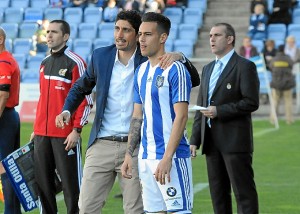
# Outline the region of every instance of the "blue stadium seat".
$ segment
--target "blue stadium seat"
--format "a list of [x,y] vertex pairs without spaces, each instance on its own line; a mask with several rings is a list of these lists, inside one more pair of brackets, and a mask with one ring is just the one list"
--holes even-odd
[[4,9],[2,8],[0,8],[0,22],[1,24],[4,20]]
[[11,0],[10,7],[15,8],[25,8],[29,7],[29,0]]
[[1,0],[0,8],[5,9],[9,7],[10,5],[10,0]]
[[193,42],[189,39],[178,39],[174,41],[174,47],[173,51],[178,52],[182,52],[185,56],[189,58],[193,56],[193,50],[194,46]]
[[6,37],[12,39],[14,39],[18,37],[19,29],[19,27],[17,23],[2,23],[1,26],[5,31],[6,33]]
[[73,50],[73,39],[69,38],[71,39],[68,39],[67,44],[66,44],[70,50]]
[[256,47],[257,51],[260,53],[261,53],[264,47],[264,43],[263,40],[251,40],[251,44]]
[[294,36],[296,39],[297,47],[300,48],[300,24],[289,24],[288,26],[287,35],[290,36]]
[[83,23],[85,22],[78,24],[78,37],[80,38],[95,39],[97,37],[98,25],[95,23]]
[[268,27],[267,31],[268,39],[273,39],[275,42],[276,47],[277,47],[282,44],[284,44],[285,39],[287,30],[285,24],[269,24]]
[[44,19],[48,19],[49,21],[53,20],[62,19],[63,17],[63,10],[60,8],[45,8],[44,13]]
[[165,44],[165,51],[168,52],[172,52],[173,51],[174,41],[173,39],[168,38]]
[[49,0],[31,0],[30,5],[33,9],[34,8],[44,9],[49,7]]
[[34,56],[29,55],[27,58],[26,63],[27,66],[25,67],[29,69],[34,69],[39,70],[41,62],[42,62],[45,57],[45,55],[39,54],[38,54]]
[[184,10],[183,17],[183,23],[188,24],[196,24],[199,30],[202,27],[203,23],[203,15],[202,10],[200,10],[197,8],[187,8]]
[[43,10],[39,8],[32,8],[28,7],[30,8],[26,8],[24,12],[24,22],[37,22],[39,20],[43,20],[43,15],[44,17]]
[[93,43],[91,39],[84,39],[78,38],[73,40],[73,51],[83,58],[86,61],[88,57],[91,53],[92,51],[92,47]]
[[77,38],[78,32],[78,25],[75,23],[69,23],[70,27],[70,38],[73,39]]
[[28,54],[29,52],[32,48],[32,39],[20,38],[16,38],[13,42],[13,53],[17,53]]
[[188,8],[194,8],[202,10],[204,12],[206,12],[207,8],[207,0],[187,0],[187,4]]
[[178,24],[182,23],[183,12],[181,8],[171,7],[170,8],[166,8],[163,13],[163,14],[169,18],[172,24]]
[[18,64],[21,71],[25,68],[26,64],[26,55],[23,53],[14,53],[13,56],[16,60]]
[[78,24],[82,22],[83,12],[82,8],[80,7],[69,7],[64,10],[64,20],[68,22],[70,25],[70,23],[74,23]]
[[299,8],[295,8],[293,11],[292,16],[292,23],[295,24],[300,24],[300,6]]
[[93,43],[93,49],[95,49],[106,46],[112,45],[113,43],[110,39],[106,39],[98,38],[94,40]]
[[194,45],[195,43],[196,45],[196,42],[198,38],[198,29],[196,25],[194,24],[180,24],[179,27],[179,33],[178,38],[181,39],[187,39],[192,41]]
[[25,22],[24,22],[19,25],[19,38],[33,38],[31,37],[35,34],[38,29],[38,25],[37,23]]
[[24,83],[39,83],[39,69],[34,68],[32,69],[25,69],[22,71],[21,72],[21,82]]
[[103,22],[99,25],[98,32],[98,37],[104,39],[111,39],[109,40],[114,41],[114,28],[115,24],[112,22]]
[[15,8],[9,7],[5,9],[4,16],[4,22],[11,23],[19,23],[23,22],[23,16],[24,12],[23,8]]
[[12,48],[13,50],[12,45],[12,39],[10,38],[6,38],[5,43],[6,50],[9,52],[12,52]]
[[85,23],[93,23],[100,24],[102,20],[102,15],[103,11],[102,7],[87,7],[84,11],[83,19]]
[[178,38],[178,25],[176,24],[171,24],[171,28],[169,33],[168,40],[171,39],[169,40],[174,40]]

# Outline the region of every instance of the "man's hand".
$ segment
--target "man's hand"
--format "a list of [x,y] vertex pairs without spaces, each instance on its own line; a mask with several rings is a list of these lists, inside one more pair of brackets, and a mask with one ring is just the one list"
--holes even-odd
[[35,136],[34,132],[32,132],[30,136],[30,140],[29,141],[31,142]]
[[66,111],[62,112],[61,114],[57,115],[55,120],[55,124],[57,128],[62,128],[62,130],[65,126],[65,124],[68,125],[70,120],[70,113]]
[[123,177],[129,179],[133,178],[132,177],[132,157],[128,154],[126,154],[125,157],[124,161],[121,167],[121,172]]
[[181,60],[182,58],[182,54],[179,52],[172,52],[170,53],[166,53],[158,58],[160,60],[159,65],[162,69],[166,69],[167,68],[175,61]]
[[6,172],[5,171],[5,170],[1,162],[0,163],[0,175]]
[[207,110],[202,110],[200,111],[204,116],[209,118],[212,119],[216,118],[217,117],[217,113],[216,106],[211,106],[207,107]]
[[166,158],[164,157],[159,163],[154,174],[156,181],[160,183],[162,185],[166,184],[166,179],[167,179],[169,183],[171,179],[170,177],[170,173],[172,165],[172,158]]
[[80,139],[80,134],[75,130],[73,130],[68,136],[65,141],[64,144],[66,144],[65,150],[68,151],[76,146],[78,142]]
[[197,154],[196,149],[197,151],[197,146],[195,145],[190,145],[190,150],[191,156],[192,158],[196,158]]

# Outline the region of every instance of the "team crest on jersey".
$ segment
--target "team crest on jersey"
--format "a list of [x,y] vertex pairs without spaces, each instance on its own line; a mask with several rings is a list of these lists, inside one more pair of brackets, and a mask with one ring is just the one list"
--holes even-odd
[[60,69],[58,73],[59,73],[60,76],[65,76],[67,71],[67,69]]
[[156,79],[156,80],[155,84],[157,88],[159,88],[163,86],[164,80],[164,76],[162,76],[158,75]]

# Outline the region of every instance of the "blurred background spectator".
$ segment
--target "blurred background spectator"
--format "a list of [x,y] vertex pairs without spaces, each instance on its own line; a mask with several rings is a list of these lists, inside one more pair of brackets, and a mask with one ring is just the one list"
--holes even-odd
[[119,8],[117,4],[116,0],[108,0],[107,4],[108,5],[104,6],[103,17],[104,21],[107,22],[114,22],[116,19],[117,15],[119,11]]
[[248,34],[251,39],[264,40],[266,39],[266,35],[268,19],[267,15],[264,14],[264,6],[261,4],[257,4],[256,6],[255,4],[254,12],[250,17],[250,22],[248,30]]
[[254,9],[256,5],[263,5],[264,7],[264,14],[268,15],[269,14],[268,7],[268,1],[266,0],[252,0],[250,6],[250,10],[251,14],[253,14],[255,10],[256,9]]
[[291,59],[295,62],[300,62],[300,50],[298,47],[297,49],[295,38],[294,36],[289,36],[286,38],[286,42],[284,50],[285,54],[286,54],[291,57]]
[[153,12],[162,13],[165,8],[165,4],[164,0],[146,0],[145,7],[145,13],[148,12]]
[[269,24],[280,23],[286,24],[287,25],[291,23],[292,13],[293,3],[292,5],[292,0],[274,0],[272,12],[270,15],[269,22]]
[[274,40],[269,39],[271,40],[266,40],[265,45],[264,43],[264,48],[262,52],[264,56],[265,61],[267,69],[269,70],[269,64],[270,62],[276,54],[277,49],[276,49]]
[[38,20],[39,28],[33,37],[33,47],[34,47],[32,51],[30,51],[31,56],[32,55],[41,54],[46,54],[48,50],[47,42],[46,37],[47,33],[46,29],[47,30],[49,24],[49,20],[40,20],[39,22]]
[[68,8],[69,7],[80,7],[84,9],[85,8],[88,6],[88,0],[69,0]]
[[256,48],[257,47],[254,47],[251,43],[251,38],[247,36],[243,38],[243,42],[242,45],[239,50],[239,55],[244,57],[248,59],[254,56],[260,55],[259,54]]
[[49,5],[50,7],[59,8],[64,8],[68,6],[69,2],[69,0],[50,0]]

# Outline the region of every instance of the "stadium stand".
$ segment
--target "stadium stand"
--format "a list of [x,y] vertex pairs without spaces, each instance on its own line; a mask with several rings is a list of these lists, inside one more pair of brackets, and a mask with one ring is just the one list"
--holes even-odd
[[5,31],[7,36],[7,38],[14,39],[18,37],[19,35],[19,25],[16,23],[2,23],[1,26]]
[[197,8],[187,8],[184,10],[183,17],[183,23],[188,24],[196,24],[199,30],[202,26],[203,22],[203,15],[202,10],[200,10]]
[[23,53],[14,53],[13,55],[16,60],[18,63],[19,67],[21,71],[21,72],[25,69],[26,65],[26,55]]
[[165,51],[168,52],[172,52],[173,51],[174,41],[173,39],[168,38],[168,39],[165,44]]
[[62,19],[63,17],[63,10],[60,8],[45,8],[44,13],[44,19],[48,19],[49,21],[58,19]]
[[36,23],[30,23],[24,22],[19,25],[19,38],[32,38],[32,37],[38,29],[38,24]]
[[11,7],[16,8],[25,8],[29,7],[29,0],[11,0],[10,5]]
[[85,39],[77,38],[73,40],[73,46],[72,50],[80,56],[86,61],[87,60],[89,55],[91,54],[92,50],[92,44],[93,46],[92,40],[89,39]]
[[71,8],[66,8],[64,11],[64,20],[68,22],[69,24],[74,23],[74,24],[78,24],[82,22],[83,12],[82,8],[80,7],[69,7]]
[[292,23],[295,24],[300,24],[300,6],[299,8],[295,8],[293,11],[292,16]]
[[178,35],[178,25],[176,24],[171,24],[171,28],[169,33],[168,40],[172,40],[177,39]]
[[35,68],[31,69],[23,69],[23,71],[21,73],[21,81],[24,83],[39,83],[39,70]]
[[89,23],[93,23],[100,24],[102,20],[103,10],[100,6],[100,8],[98,7],[87,7],[84,11],[83,20],[84,22]]
[[9,23],[19,23],[23,22],[23,18],[24,12],[23,8],[17,8],[9,7],[5,9],[4,16],[4,22]]
[[26,68],[29,69],[34,69],[39,70],[40,65],[43,60],[45,57],[45,55],[43,54],[38,54],[34,56],[29,55],[26,60]]
[[111,39],[109,40],[114,41],[114,23],[112,22],[103,22],[99,25],[98,30],[98,37],[104,39]]
[[[300,48],[300,24],[290,24],[288,25],[287,34],[288,36],[292,35],[293,36],[296,38],[299,38],[295,41],[297,42],[297,47]],[[299,18],[300,20],[300,17]]]
[[286,30],[287,32],[286,25],[284,24],[270,24],[269,23],[267,32],[268,36],[267,35],[268,39],[273,39],[275,42],[276,47],[277,47],[282,44],[284,44],[284,43],[286,36]]
[[185,39],[176,39],[174,42],[174,47],[173,51],[175,51],[182,52],[187,58],[188,56],[188,58],[193,56],[193,48],[194,46],[193,41]]
[[28,7],[30,8],[26,8],[24,12],[24,20],[22,21],[27,22],[37,22],[39,20],[43,20],[44,15],[43,10],[42,10],[39,8],[34,8]]
[[5,9],[9,7],[10,5],[10,0],[1,0],[0,8]]
[[15,40],[14,38],[13,45],[13,53],[19,53],[23,54],[25,53],[29,53],[30,49],[31,51],[32,45],[32,39],[20,38],[16,38]]
[[12,40],[11,38],[7,38],[5,41],[6,50],[10,52],[12,52],[13,47]]
[[49,7],[49,0],[30,0],[30,7],[34,8],[45,9],[48,7]]
[[255,46],[258,52],[261,53],[264,47],[264,41],[262,40],[251,40],[252,45]]
[[181,8],[173,7],[169,8],[166,8],[163,13],[163,14],[169,18],[172,24],[178,24],[182,23],[183,12]]
[[78,27],[76,23],[70,23],[69,26],[70,24],[70,29],[71,33],[70,34],[70,38],[73,39],[77,38],[78,32]]
[[109,39],[96,38],[93,42],[93,49],[96,49],[97,48],[106,46],[111,45],[113,44],[111,40]]
[[78,36],[79,38],[94,39],[97,37],[98,29],[97,23],[87,23],[83,22],[78,25]]
[[196,25],[194,24],[180,24],[179,27],[179,32],[178,39],[181,39],[190,40],[194,43],[192,44],[195,45],[198,37],[198,29]]

